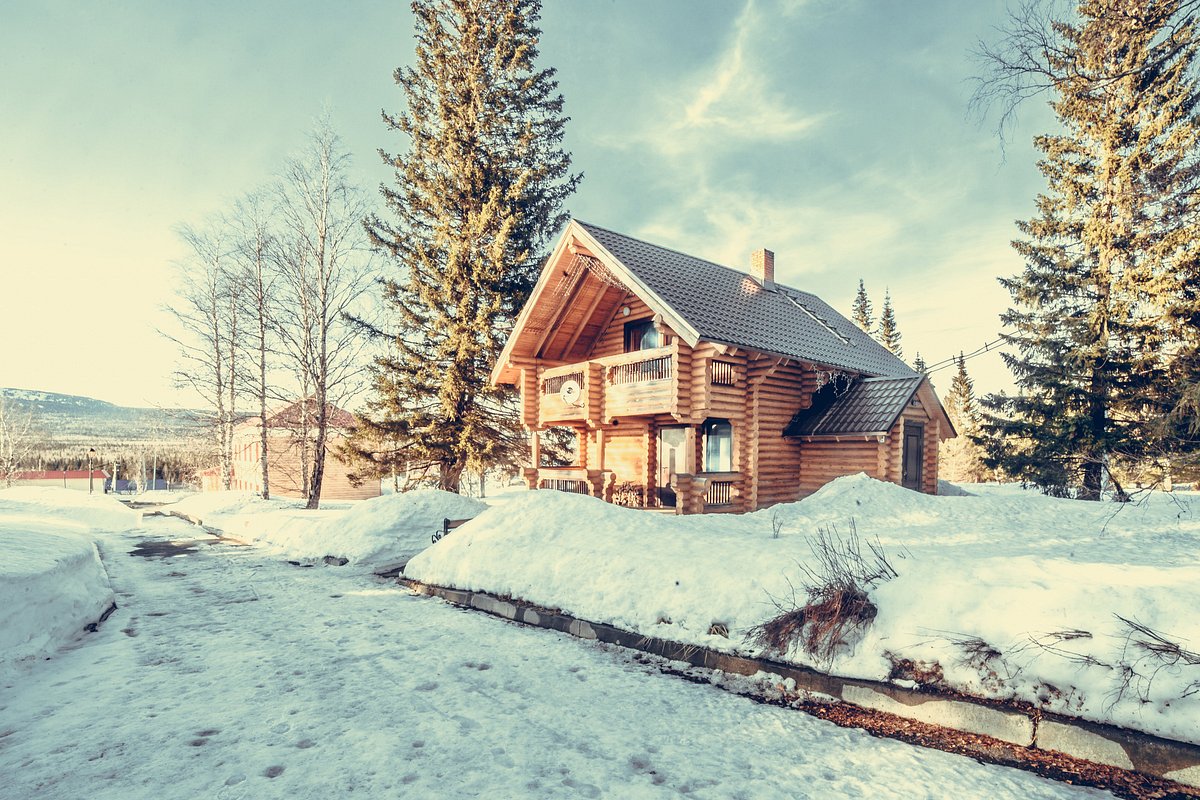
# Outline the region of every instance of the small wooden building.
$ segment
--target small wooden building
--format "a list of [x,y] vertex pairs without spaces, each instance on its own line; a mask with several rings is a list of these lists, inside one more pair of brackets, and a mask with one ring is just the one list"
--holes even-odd
[[[686,513],[753,510],[804,497],[836,477],[862,472],[927,493],[936,493],[938,442],[956,434],[929,382],[816,296],[774,282],[774,254],[763,249],[753,254],[749,273],[728,268],[574,219],[559,240],[492,373],[493,382],[519,388],[523,424],[532,432],[533,464],[524,472],[528,486],[584,493],[624,505]],[[577,464],[567,467],[541,466],[539,432],[553,426],[574,428],[578,444]]]
[[[302,448],[303,414],[309,414],[310,437],[315,415],[315,406],[296,401],[267,416],[266,423],[268,435],[268,463],[270,492],[273,497],[302,498],[305,484],[302,468]],[[349,480],[350,468],[334,454],[356,424],[352,414],[330,404],[327,409],[329,424],[326,456],[321,495],[321,501],[356,500],[378,497],[381,493],[380,481],[370,479],[355,487]],[[240,423],[235,429],[231,488],[235,490],[261,492],[261,419],[257,416]],[[202,474],[203,487],[207,491],[219,488],[219,471]]]

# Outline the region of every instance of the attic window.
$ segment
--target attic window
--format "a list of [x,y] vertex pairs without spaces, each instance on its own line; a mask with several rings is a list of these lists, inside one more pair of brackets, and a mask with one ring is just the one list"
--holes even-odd
[[628,353],[643,350],[653,349],[662,346],[663,338],[655,327],[653,320],[646,319],[638,321],[626,323],[624,327],[624,351]]

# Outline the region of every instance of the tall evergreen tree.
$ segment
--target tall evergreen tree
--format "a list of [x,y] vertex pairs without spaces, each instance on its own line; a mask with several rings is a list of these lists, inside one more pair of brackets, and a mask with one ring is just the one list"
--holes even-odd
[[951,386],[946,398],[946,410],[956,428],[965,428],[977,421],[978,412],[974,395],[974,384],[967,371],[964,354],[960,351],[959,355],[955,360],[956,372],[951,382]]
[[871,333],[874,325],[872,305],[865,289],[864,281],[860,278],[858,288],[852,308],[852,319],[864,332]]
[[924,359],[919,352],[917,352],[914,359],[912,367],[915,372],[923,374],[927,372],[927,365]]
[[376,458],[436,469],[439,487],[457,492],[463,470],[516,461],[527,446],[516,412],[512,391],[489,386],[488,375],[535,281],[550,238],[567,220],[562,205],[581,179],[561,145],[567,119],[553,69],[537,67],[541,0],[414,0],[416,59],[413,66],[398,68],[394,77],[404,92],[407,109],[398,115],[384,114],[385,124],[408,139],[408,150],[384,158],[395,170],[395,185],[382,188],[390,218],[371,217],[366,225],[376,244],[393,255],[398,270],[383,280],[385,301],[394,316],[394,329],[374,329],[390,338],[393,348],[375,366],[375,396],[366,415],[360,449],[368,449],[371,442],[398,442],[395,449]]
[[1192,67],[1198,47],[1194,17],[1180,14],[1180,0],[1083,0],[1071,21],[1049,20],[1042,26],[1023,24],[1009,34],[1010,51],[987,53],[1005,80],[1048,85],[1063,131],[1035,139],[1049,188],[1037,200],[1037,216],[1017,224],[1022,236],[1013,246],[1027,262],[1023,274],[1000,282],[1010,291],[1015,305],[1001,317],[1018,354],[1003,354],[1022,392],[1016,397],[989,396],[987,429],[995,434],[988,461],[1053,492],[1080,483],[1082,498],[1099,498],[1106,468],[1114,458],[1140,459],[1162,430],[1158,423],[1175,395],[1169,375],[1174,332],[1162,310],[1176,306],[1180,271],[1194,274],[1196,258],[1197,96]]
[[876,336],[879,342],[899,358],[903,358],[903,351],[900,342],[902,337],[898,329],[893,308],[890,297],[890,289],[885,294],[885,298]]
[[946,411],[958,435],[956,438],[945,441],[940,446],[939,470],[947,480],[973,482],[985,480],[988,473],[984,463],[984,452],[980,442],[980,413],[974,393],[974,384],[967,371],[964,356],[961,352],[955,360],[956,370],[946,397]]

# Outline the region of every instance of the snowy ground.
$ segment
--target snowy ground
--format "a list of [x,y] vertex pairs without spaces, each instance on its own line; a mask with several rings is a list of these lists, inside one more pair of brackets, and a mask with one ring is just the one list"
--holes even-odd
[[833,726],[799,713],[759,705],[713,688],[668,678],[621,651],[461,610],[341,568],[294,568],[257,548],[205,542],[176,550],[163,542],[199,532],[179,519],[149,518],[145,529],[102,535],[101,550],[121,608],[99,630],[50,660],[27,663],[0,683],[0,770],[5,798],[330,798],[358,794],[389,797],[651,798],[686,795],[705,798],[892,797],[1064,798],[1107,795]]
[[195,495],[170,505],[170,509],[199,519],[229,536],[250,543],[257,543],[289,559],[315,563],[329,556],[346,559],[351,565],[375,568],[402,564],[430,545],[432,532],[442,529],[444,519],[470,519],[488,508],[481,501],[434,489],[423,489],[356,502],[326,503],[317,511],[304,510],[302,501],[287,499],[264,500],[252,494],[239,492],[214,492]]
[[[840,479],[805,500],[744,516],[670,517],[623,509],[590,498],[553,492],[528,493],[482,515],[408,563],[405,575],[433,584],[509,595],[585,618],[668,639],[754,654],[766,652],[746,638],[750,628],[805,600],[801,565],[813,565],[812,538],[823,529],[878,540],[900,576],[870,590],[878,614],[867,631],[827,662],[793,647],[782,658],[849,677],[917,679],[978,696],[1024,699],[1055,711],[1200,743],[1200,507],[1195,493],[1160,494],[1126,505],[1053,499],[1011,487],[968,487],[979,496],[926,496],[860,475]],[[1162,644],[1130,628],[1118,615],[1182,645],[1188,653],[1152,652]],[[715,624],[729,629],[729,639],[708,633]]]
[[39,658],[78,638],[87,624],[94,623],[113,602],[113,593],[94,543],[100,530],[124,530],[137,524],[138,516],[111,498],[62,489],[21,487],[0,491],[0,674],[20,660]]

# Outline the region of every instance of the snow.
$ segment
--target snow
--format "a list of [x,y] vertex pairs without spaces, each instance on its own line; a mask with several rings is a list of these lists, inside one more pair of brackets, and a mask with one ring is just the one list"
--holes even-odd
[[308,562],[318,561],[327,556],[347,559],[350,564],[368,567],[402,564],[430,544],[432,532],[441,529],[444,518],[459,519],[474,517],[487,508],[482,501],[434,489],[421,489],[352,503],[326,504],[317,512],[304,510],[300,500],[264,500],[252,494],[232,492],[215,492],[196,495],[171,505],[172,510],[197,518],[236,539],[264,545],[291,559]]
[[[6,798],[156,800],[163,797],[263,798],[396,797],[584,797],[667,798],[919,797],[1064,798],[1110,796],[946,753],[921,749],[660,674],[656,662],[613,648],[456,609],[352,570],[296,569],[260,548],[223,544],[181,520],[148,516],[143,530],[103,535],[103,553],[121,608],[83,645],[0,682],[0,766]],[[143,540],[178,540],[199,536],[203,542],[186,555],[151,559],[129,554]]]
[[[810,541],[821,529],[878,540],[900,576],[870,590],[879,614],[862,636],[826,664],[793,647],[783,659],[845,676],[886,680],[898,658],[939,664],[948,688],[983,697],[1028,700],[1049,710],[1200,743],[1200,665],[1164,665],[1139,648],[1118,615],[1165,634],[1194,652],[1200,649],[1200,499],[1193,493],[1153,494],[1132,505],[1055,499],[1009,487],[969,486],[967,495],[930,497],[860,475],[839,479],[803,501],[746,515],[664,516],[620,508],[591,498],[548,491],[528,493],[488,511],[409,562],[406,576],[433,584],[509,595],[585,618],[668,639],[758,655],[746,632],[803,597],[801,565],[814,565]],[[999,652],[988,658],[971,657],[974,638]],[[730,627],[730,639],[707,633],[715,622]],[[1135,672],[1126,686],[1126,665]]]
[[101,529],[123,530],[137,526],[140,516],[108,497],[55,488],[18,487],[0,491],[0,672],[14,668],[15,663],[52,653],[82,635],[85,626],[95,621],[113,604],[114,595],[94,541]]

